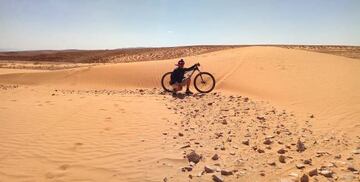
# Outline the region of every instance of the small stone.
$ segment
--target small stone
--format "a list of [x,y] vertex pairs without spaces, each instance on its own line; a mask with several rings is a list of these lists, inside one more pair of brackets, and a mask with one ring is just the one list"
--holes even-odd
[[325,169],[323,170],[322,171],[321,169],[320,174],[326,177],[330,177],[328,178],[332,177],[333,173],[331,170]]
[[211,166],[205,165],[204,167],[204,171],[207,173],[212,173],[216,171],[216,169],[215,168]]
[[231,151],[233,152],[228,153],[231,155],[235,155],[235,152]]
[[300,140],[299,138],[296,145],[297,149],[298,152],[302,152],[305,151],[306,148],[305,147],[304,143],[300,141]]
[[306,167],[305,166],[304,164],[296,164],[296,166],[298,169],[302,169]]
[[333,157],[336,159],[341,159],[341,155],[340,154]]
[[194,151],[191,152],[191,153],[186,156],[189,162],[194,162],[196,164],[200,161],[201,157],[202,156],[198,154]]
[[212,156],[212,160],[218,160],[219,158],[218,154],[215,154]]
[[315,169],[311,169],[308,173],[310,177],[318,175],[318,171],[317,168],[313,168]]
[[353,172],[358,170],[356,169],[352,166],[348,166],[347,168],[348,170]]
[[181,149],[188,148],[190,147],[190,144],[189,144],[182,146]]
[[196,165],[194,162],[189,162],[189,164],[192,168],[193,167]]
[[181,137],[185,135],[184,134],[180,132],[177,134]]
[[273,142],[269,139],[265,139],[265,142],[264,140],[263,144],[268,145],[269,145]]
[[275,161],[268,161],[267,164],[271,166],[275,166],[276,165]]
[[277,153],[280,154],[284,154],[288,151],[282,148],[278,150]]
[[192,167],[188,166],[186,166],[181,169],[183,172],[187,172],[192,171]]
[[304,164],[311,165],[312,164],[312,160],[310,159],[306,159],[305,161],[304,159]]
[[287,158],[283,155],[280,155],[279,158],[279,162],[284,163],[286,163],[285,159]]
[[188,176],[191,180],[193,177],[190,173]]
[[214,174],[213,176],[212,174],[212,178],[214,182],[224,182],[223,178],[219,175],[218,174]]
[[303,174],[300,179],[300,182],[309,182],[309,177],[305,174]]
[[165,132],[161,133],[164,135],[167,135],[167,133]]
[[292,177],[298,178],[299,176],[297,173],[293,172],[292,172],[288,175]]
[[247,145],[249,145],[249,140],[246,140],[242,141],[242,144]]
[[263,153],[266,152],[262,149],[257,149],[257,152],[259,153]]
[[221,175],[228,176],[229,175],[233,175],[233,171],[224,169],[221,170]]
[[163,177],[163,182],[168,182],[168,180],[166,176],[164,179]]
[[257,116],[257,119],[261,121],[265,121],[265,117],[259,116]]
[[222,122],[220,122],[224,125],[227,125],[228,124],[226,120],[222,120]]
[[360,154],[360,149],[356,149],[355,151],[354,149],[352,153],[355,154]]

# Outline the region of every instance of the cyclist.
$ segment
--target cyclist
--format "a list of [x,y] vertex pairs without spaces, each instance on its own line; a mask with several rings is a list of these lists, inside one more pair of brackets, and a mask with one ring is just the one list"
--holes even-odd
[[183,90],[182,89],[182,87],[186,85],[186,94],[189,95],[194,94],[190,91],[189,87],[191,82],[191,78],[185,78],[184,75],[187,71],[190,71],[195,69],[195,68],[200,65],[198,63],[188,68],[184,68],[185,62],[183,59],[180,59],[176,65],[177,66],[171,74],[171,79],[170,84],[173,88],[173,95],[176,95],[177,91]]

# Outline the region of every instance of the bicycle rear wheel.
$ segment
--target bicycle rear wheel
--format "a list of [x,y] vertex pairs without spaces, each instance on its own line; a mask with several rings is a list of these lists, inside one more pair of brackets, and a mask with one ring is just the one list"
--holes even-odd
[[215,81],[214,76],[207,72],[201,72],[195,76],[194,83],[195,88],[198,92],[203,93],[207,93],[211,92],[214,89],[215,85]]
[[173,72],[168,72],[164,74],[161,80],[161,83],[164,90],[168,92],[171,92],[173,88],[172,87],[170,84],[171,77],[171,73]]

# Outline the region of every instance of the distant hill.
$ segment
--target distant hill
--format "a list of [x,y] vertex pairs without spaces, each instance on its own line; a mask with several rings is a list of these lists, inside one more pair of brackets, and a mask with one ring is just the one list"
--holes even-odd
[[[252,45],[199,45],[197,46],[164,47],[154,48],[146,48],[142,47],[105,50],[79,50],[75,49],[63,50],[46,50],[24,51],[12,51],[0,52],[0,61],[21,61],[44,62],[78,63],[110,63],[133,62],[142,61],[161,60],[191,56],[227,49],[249,46]],[[281,47],[291,49],[297,49],[332,54],[351,58],[360,59],[360,46],[348,46],[328,45],[269,45],[271,46]],[[268,45],[262,45],[265,46],[270,46]]]

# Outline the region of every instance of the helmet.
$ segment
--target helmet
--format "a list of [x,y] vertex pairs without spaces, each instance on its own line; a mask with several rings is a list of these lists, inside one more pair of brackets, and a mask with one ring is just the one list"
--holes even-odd
[[186,64],[184,63],[186,62],[182,59],[180,59],[176,65],[177,66]]

